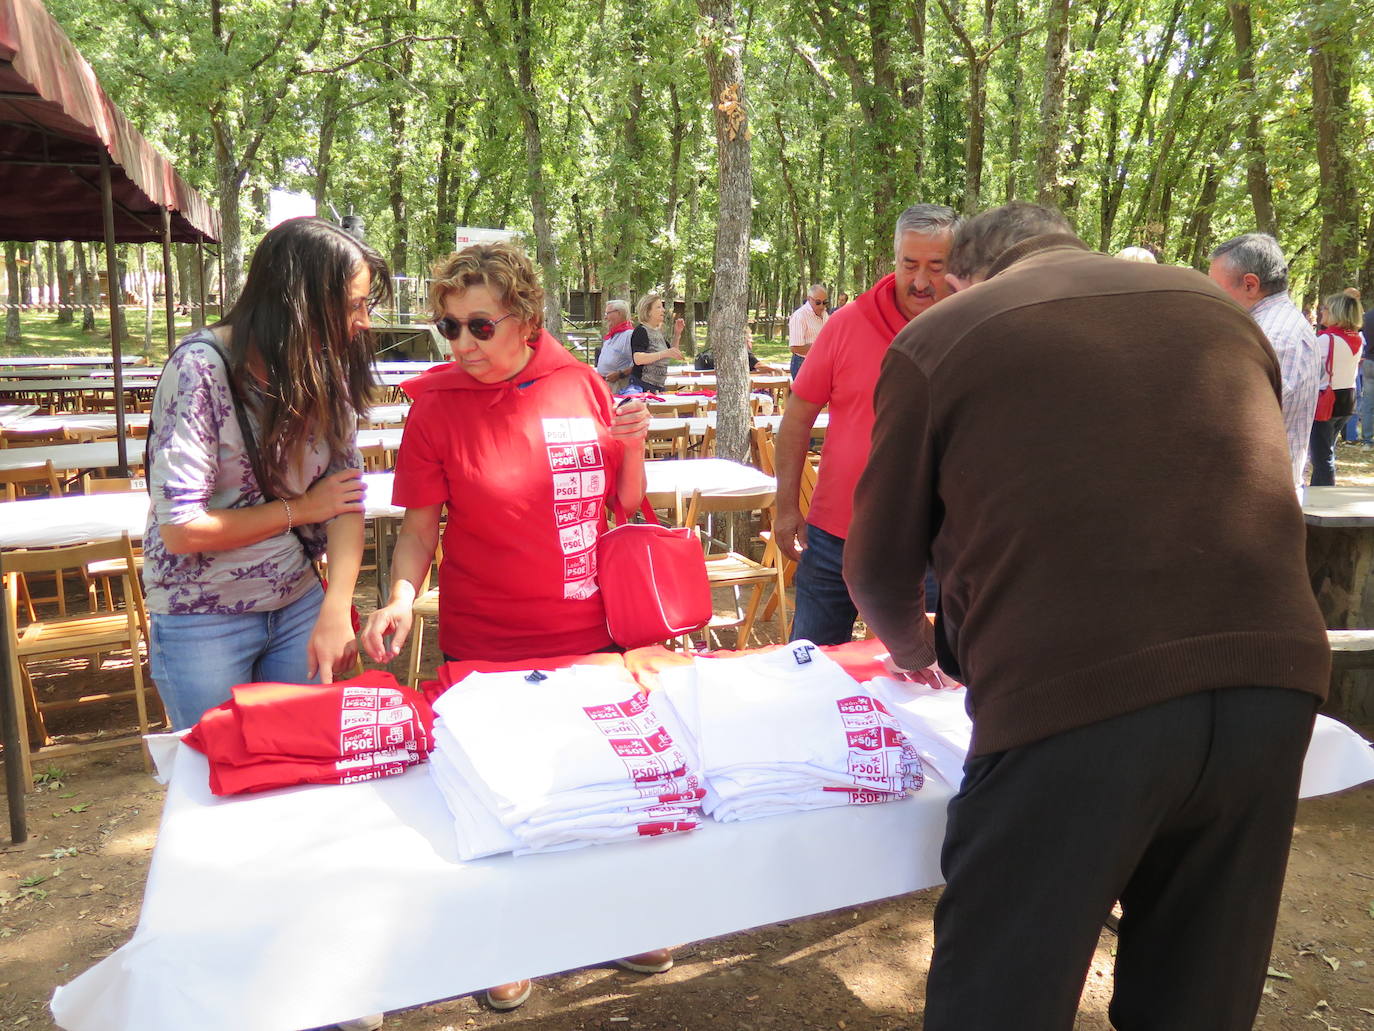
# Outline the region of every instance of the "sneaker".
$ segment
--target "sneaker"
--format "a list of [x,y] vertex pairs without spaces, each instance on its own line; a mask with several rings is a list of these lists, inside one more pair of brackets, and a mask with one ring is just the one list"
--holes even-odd
[[490,988],[485,993],[487,1003],[493,1010],[504,1011],[512,1010],[524,1004],[530,996],[532,991],[532,983],[530,979],[524,979]]
[[665,948],[615,960],[616,965],[624,969],[643,974],[655,974],[665,972],[673,967],[674,962],[671,950]]

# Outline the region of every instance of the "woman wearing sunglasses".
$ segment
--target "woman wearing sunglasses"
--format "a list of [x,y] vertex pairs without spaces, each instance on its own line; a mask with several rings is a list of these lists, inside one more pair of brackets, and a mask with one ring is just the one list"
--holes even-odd
[[[399,450],[392,499],[407,508],[394,550],[389,603],[371,616],[361,641],[372,660],[385,663],[398,655],[412,627],[412,605],[436,551],[441,509],[448,506],[440,584],[439,642],[446,659],[515,660],[612,650],[597,580],[596,543],[605,526],[604,507],[614,497],[627,512],[638,509],[644,492],[643,442],[650,419],[644,403],[631,399],[614,408],[607,384],[542,328],[544,292],[525,253],[510,244],[474,245],[437,263],[429,296],[437,330],[451,342],[453,360],[402,385],[414,401]],[[529,998],[529,980],[490,988],[487,1001],[496,1009],[513,1009]],[[645,973],[668,969],[672,958],[665,950],[622,961]]]
[[[219,322],[191,333],[169,357],[155,393],[149,444],[150,517],[144,541],[143,577],[151,619],[150,670],[175,729],[190,727],[208,709],[230,698],[230,687],[251,681],[325,682],[357,661],[350,605],[363,549],[363,491],[360,456],[354,443],[358,413],[369,404],[372,385],[369,307],[390,289],[389,269],[377,253],[323,219],[299,217],[269,230],[253,256],[241,297]],[[331,562],[329,588],[325,591],[311,564],[327,548]]]

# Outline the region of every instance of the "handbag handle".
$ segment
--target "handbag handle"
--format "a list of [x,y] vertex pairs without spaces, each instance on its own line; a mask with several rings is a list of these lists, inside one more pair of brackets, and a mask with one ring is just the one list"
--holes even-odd
[[[644,517],[646,523],[662,526],[649,502],[647,492],[642,498],[640,510]],[[627,515],[617,496],[611,502],[611,508],[616,520],[616,526],[628,524]]]

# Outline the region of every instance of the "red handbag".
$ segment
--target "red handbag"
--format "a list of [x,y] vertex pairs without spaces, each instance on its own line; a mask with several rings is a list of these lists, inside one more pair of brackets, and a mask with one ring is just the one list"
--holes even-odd
[[1327,386],[1319,391],[1314,417],[1314,422],[1324,422],[1333,418],[1335,397],[1335,392],[1331,385],[1331,381],[1333,366],[1333,352],[1335,344],[1334,338],[1328,337],[1329,342],[1325,365]]
[[602,593],[609,633],[617,644],[629,650],[700,630],[712,617],[712,600],[702,548],[694,529],[661,526],[646,498],[642,505],[646,523],[628,523],[618,505],[614,505],[618,524],[600,537],[597,553],[599,586]]

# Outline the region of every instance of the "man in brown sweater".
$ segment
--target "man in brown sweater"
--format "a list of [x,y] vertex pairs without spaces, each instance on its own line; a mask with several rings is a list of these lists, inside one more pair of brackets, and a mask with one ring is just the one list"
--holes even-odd
[[[845,560],[846,580],[865,620],[913,680],[939,685],[936,662],[967,685],[975,732],[962,786],[950,806],[925,1025],[930,1030],[1070,1029],[1100,929],[1116,899],[1123,905],[1111,1017],[1117,1029],[1249,1029],[1258,1006],[1277,914],[1303,756],[1329,673],[1329,650],[1305,569],[1303,520],[1289,474],[1276,356],[1253,321],[1206,277],[1186,269],[1124,262],[1088,250],[1056,211],[1015,203],[965,222],[952,247],[948,267],[959,293],[914,320],[893,342],[878,381],[872,455],[859,485]],[[921,584],[929,560],[942,586],[936,627],[927,624]]]

